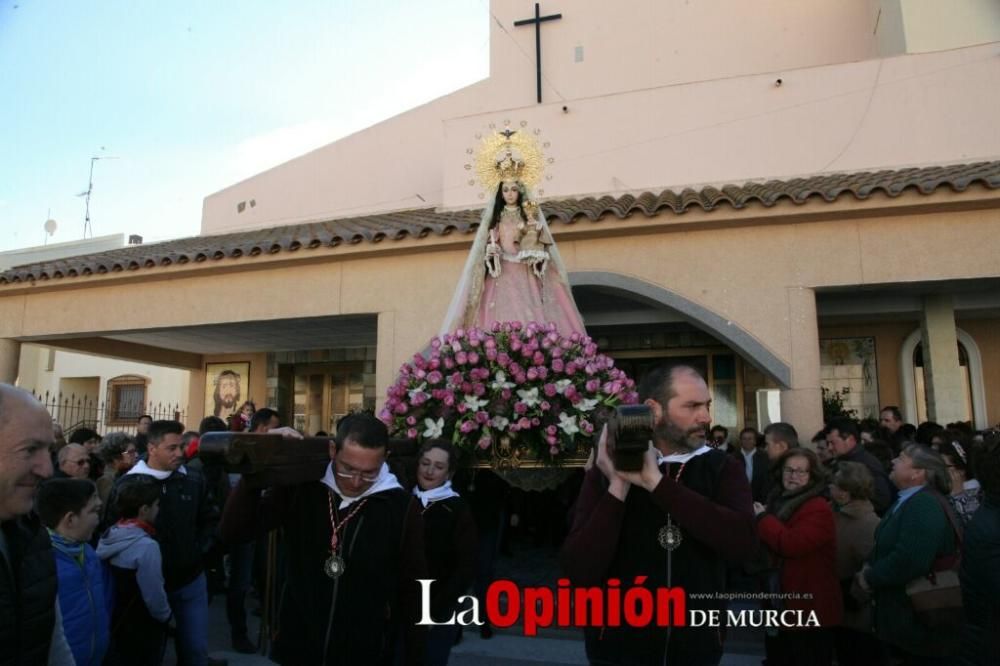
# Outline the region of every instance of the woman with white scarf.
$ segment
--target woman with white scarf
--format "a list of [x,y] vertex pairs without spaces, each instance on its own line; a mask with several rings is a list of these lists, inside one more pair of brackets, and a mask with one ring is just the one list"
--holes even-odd
[[[425,545],[430,578],[434,580],[431,589],[431,615],[436,622],[447,621],[458,608],[458,598],[466,593],[474,578],[477,548],[475,526],[469,506],[452,487],[451,481],[457,466],[457,452],[449,441],[432,439],[425,442],[418,455],[417,484],[413,492],[422,504],[425,529]],[[427,636],[426,666],[437,666],[447,664],[451,648],[457,636],[459,625],[431,626]]]

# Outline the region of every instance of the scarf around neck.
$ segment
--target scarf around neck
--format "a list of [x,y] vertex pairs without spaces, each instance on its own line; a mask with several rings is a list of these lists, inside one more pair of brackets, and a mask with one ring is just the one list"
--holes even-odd
[[675,453],[667,455],[658,454],[657,465],[662,465],[665,463],[685,463],[695,457],[706,454],[714,449],[704,444],[699,449],[685,453]]
[[459,493],[453,489],[451,480],[448,480],[442,485],[429,490],[421,490],[419,486],[415,486],[412,493],[420,500],[424,508],[427,508],[431,503],[459,496]]
[[402,489],[395,475],[390,472],[387,463],[383,462],[376,479],[369,488],[359,495],[354,497],[347,497],[340,491],[333,469],[333,461],[328,464],[325,474],[321,481],[342,499],[338,509],[343,509],[361,499],[379,493],[397,488]]
[[783,522],[787,522],[796,511],[805,503],[814,497],[820,496],[826,488],[824,483],[814,481],[800,490],[788,494],[783,488],[772,493],[767,505],[767,512],[772,514]]

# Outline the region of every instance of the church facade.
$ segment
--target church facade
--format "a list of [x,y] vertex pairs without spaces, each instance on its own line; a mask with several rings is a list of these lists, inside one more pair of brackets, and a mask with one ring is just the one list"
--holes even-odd
[[821,427],[824,389],[862,418],[897,404],[908,421],[970,421],[979,429],[1000,420],[1000,130],[994,121],[1000,104],[1000,15],[994,4],[963,0],[964,11],[942,16],[902,0],[855,3],[772,0],[766,13],[733,2],[724,16],[697,5],[636,1],[619,15],[607,16],[604,3],[542,3],[541,16],[562,15],[539,24],[540,63],[531,18],[534,2],[491,1],[491,69],[489,78],[206,197],[200,236],[16,267],[0,274],[0,380],[17,378],[18,345],[28,342],[191,370],[189,422],[198,422],[210,364],[249,363],[248,398],[279,408],[288,423],[308,431],[331,430],[334,419],[352,408],[377,406],[401,363],[422,349],[441,324],[484,205],[467,167],[480,136],[503,129],[534,133],[550,160],[539,196],[588,331],[632,375],[666,359],[682,359],[704,371],[713,392],[715,421],[733,428],[787,420],[808,436]]

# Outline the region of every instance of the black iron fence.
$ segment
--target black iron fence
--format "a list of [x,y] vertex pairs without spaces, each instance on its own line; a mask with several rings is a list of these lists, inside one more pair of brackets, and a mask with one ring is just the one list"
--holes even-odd
[[67,439],[78,428],[90,428],[103,435],[109,432],[126,432],[134,434],[140,416],[149,415],[154,420],[175,420],[185,423],[186,409],[177,404],[147,403],[136,400],[118,400],[111,404],[97,400],[91,396],[83,396],[32,392],[49,412],[54,422],[61,426]]

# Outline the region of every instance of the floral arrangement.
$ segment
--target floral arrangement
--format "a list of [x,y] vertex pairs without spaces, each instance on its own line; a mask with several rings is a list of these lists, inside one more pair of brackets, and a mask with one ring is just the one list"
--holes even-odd
[[388,391],[386,404],[380,415],[392,434],[420,441],[430,438],[449,437],[460,449],[486,455],[504,436],[533,452],[539,460],[556,462],[563,453],[575,453],[579,445],[592,443],[597,418],[616,405],[636,403],[635,383],[606,356],[598,353],[596,344],[589,337],[576,333],[563,337],[553,324],[510,322],[493,324],[491,330],[461,329],[431,340],[428,354],[418,354],[401,367],[397,380]]

